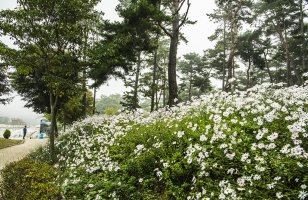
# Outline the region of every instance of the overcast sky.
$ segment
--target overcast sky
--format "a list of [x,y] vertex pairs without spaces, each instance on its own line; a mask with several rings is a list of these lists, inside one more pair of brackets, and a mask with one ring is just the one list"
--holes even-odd
[[[178,51],[179,56],[191,52],[202,53],[206,49],[212,47],[213,43],[208,40],[208,37],[213,33],[215,29],[215,25],[210,21],[206,15],[208,13],[212,13],[215,7],[216,8],[214,0],[191,0],[191,6],[188,18],[192,20],[197,20],[196,24],[183,27],[182,31],[189,42],[186,44],[182,42],[180,43]],[[35,124],[39,123],[41,116],[35,113],[30,109],[24,108],[25,103],[21,99],[17,94],[13,94],[15,97],[12,103],[5,105],[0,105],[0,116],[6,116],[11,117],[20,118],[30,124]],[[122,81],[118,80],[110,80],[109,82],[99,88],[98,93],[98,97],[101,95],[108,95],[117,93],[122,94],[125,90],[124,86]],[[118,3],[118,0],[102,0],[102,1],[97,8],[105,13],[104,19],[117,20],[119,19],[115,11],[115,8]],[[0,0],[0,9],[11,9],[15,8],[17,4],[15,0]],[[1,41],[10,46],[14,44],[6,37],[0,37]]]

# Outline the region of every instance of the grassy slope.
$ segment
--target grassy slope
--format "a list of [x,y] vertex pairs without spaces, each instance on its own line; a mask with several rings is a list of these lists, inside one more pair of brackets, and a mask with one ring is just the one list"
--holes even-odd
[[0,149],[1,149],[12,146],[17,145],[23,143],[23,140],[12,140],[8,139],[0,138]]

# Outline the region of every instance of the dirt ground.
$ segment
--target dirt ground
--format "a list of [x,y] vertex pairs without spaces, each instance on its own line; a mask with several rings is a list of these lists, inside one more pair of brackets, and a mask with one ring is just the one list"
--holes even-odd
[[23,158],[31,152],[35,150],[37,148],[46,144],[47,144],[48,140],[46,139],[26,139],[24,143],[22,144],[11,147],[5,148],[0,150],[0,170],[7,164],[14,161],[17,161]]

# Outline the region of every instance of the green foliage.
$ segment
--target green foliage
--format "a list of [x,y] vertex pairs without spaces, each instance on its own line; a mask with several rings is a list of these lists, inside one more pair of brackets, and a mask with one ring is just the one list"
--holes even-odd
[[112,115],[118,113],[119,109],[120,111],[122,107],[120,103],[122,99],[121,95],[117,94],[113,94],[109,96],[102,95],[100,99],[96,101],[96,111],[99,113],[103,114]]
[[3,134],[3,136],[5,139],[9,139],[9,138],[11,135],[11,131],[7,129],[6,129]]
[[0,149],[16,145],[23,143],[23,141],[21,140],[11,140],[11,139],[9,140],[4,138],[0,138]]
[[[83,93],[78,93],[77,95],[70,98],[67,101],[61,108],[62,108],[59,112],[57,116],[58,116],[58,122],[59,122],[63,124],[71,124],[76,121],[82,118],[82,101]],[[93,114],[93,95],[91,91],[89,89],[86,93],[86,113],[88,116]]]
[[201,57],[201,56],[196,53],[189,53],[184,55],[182,60],[180,60],[179,65],[179,69],[181,73],[182,77],[181,78],[182,83],[180,86],[180,91],[184,95],[181,95],[183,99],[180,100],[187,101],[191,101],[191,97],[194,96],[199,96],[207,91],[211,90],[211,86],[209,78],[210,74],[210,68],[205,61]]
[[23,160],[9,164],[1,171],[0,198],[14,200],[20,199],[29,200],[38,199],[36,200],[45,199],[61,199],[60,191],[56,181],[57,170],[51,166],[43,162],[39,161],[34,161],[27,159],[23,159]]

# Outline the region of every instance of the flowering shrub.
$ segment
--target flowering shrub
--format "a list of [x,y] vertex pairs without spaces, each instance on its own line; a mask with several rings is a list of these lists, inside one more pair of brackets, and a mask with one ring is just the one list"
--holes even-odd
[[308,86],[282,88],[278,85],[266,84],[252,88],[246,92],[237,92],[230,94],[223,92],[217,92],[195,100],[188,104],[184,103],[169,109],[163,109],[153,113],[129,113],[111,117],[96,116],[77,123],[61,137],[57,144],[59,151],[59,167],[63,172],[60,177],[63,181],[62,188],[64,196],[70,199],[82,198],[87,199],[250,199],[305,199],[307,195],[308,174],[307,151],[307,127],[308,115],[307,111],[308,91]]

